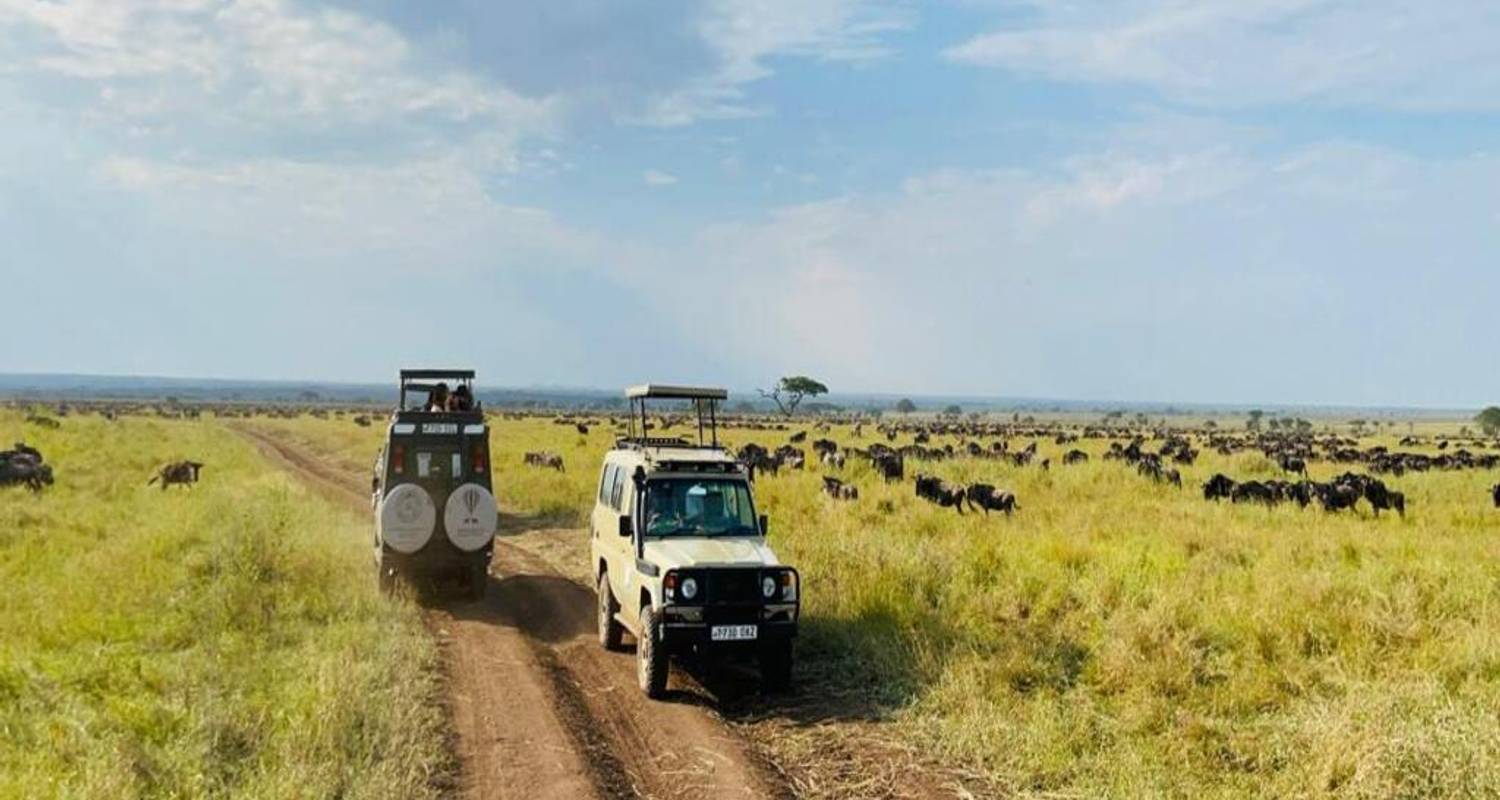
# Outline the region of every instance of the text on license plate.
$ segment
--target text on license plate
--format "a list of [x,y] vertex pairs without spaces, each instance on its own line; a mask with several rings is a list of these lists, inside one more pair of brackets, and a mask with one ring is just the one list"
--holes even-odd
[[757,625],[723,625],[711,627],[711,641],[741,641],[757,639]]

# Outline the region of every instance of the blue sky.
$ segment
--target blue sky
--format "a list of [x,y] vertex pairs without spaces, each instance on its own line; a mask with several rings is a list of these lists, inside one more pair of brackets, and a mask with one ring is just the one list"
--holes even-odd
[[494,384],[622,385],[644,379],[714,382],[747,389],[791,372],[814,374],[839,390],[1139,400],[1466,406],[1500,400],[1500,372],[1492,369],[1500,288],[1500,5],[1460,0],[1433,5],[1395,0],[1188,0],[672,1],[557,0],[553,3],[245,0],[0,0],[0,273],[9,330],[0,370],[376,381],[414,364],[473,364]]

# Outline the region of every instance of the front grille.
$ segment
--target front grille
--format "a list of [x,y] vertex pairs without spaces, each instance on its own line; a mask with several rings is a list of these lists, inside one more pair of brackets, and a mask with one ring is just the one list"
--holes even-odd
[[710,570],[707,575],[705,601],[707,605],[757,605],[762,603],[760,588],[760,569],[724,569],[722,570]]

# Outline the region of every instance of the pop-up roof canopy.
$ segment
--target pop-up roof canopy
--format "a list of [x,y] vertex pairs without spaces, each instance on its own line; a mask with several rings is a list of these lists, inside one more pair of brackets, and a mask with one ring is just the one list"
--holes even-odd
[[[647,409],[647,400],[680,401],[691,401],[697,415],[698,447],[718,448],[717,431],[717,411],[719,403],[727,399],[728,391],[718,388],[673,386],[660,384],[643,384],[627,388],[625,394],[631,406],[629,430],[626,442],[646,446],[691,447],[691,443],[685,439],[673,437],[649,437],[650,425]],[[705,441],[705,427],[709,436]]]
[[436,385],[436,381],[450,382],[469,387],[472,392],[472,384],[476,374],[474,370],[440,369],[403,369],[399,371],[400,393],[398,410],[406,410],[406,396],[408,392],[420,392],[424,397],[431,394]]
[[644,384],[627,388],[625,393],[627,398],[632,400],[646,398],[669,399],[719,400],[726,400],[729,394],[726,390],[718,388],[673,386],[658,384]]

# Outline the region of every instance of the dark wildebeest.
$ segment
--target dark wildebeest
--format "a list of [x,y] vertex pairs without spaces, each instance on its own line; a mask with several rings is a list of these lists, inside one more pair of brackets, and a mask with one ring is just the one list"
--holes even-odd
[[1211,500],[1215,501],[1231,497],[1236,486],[1236,481],[1219,472],[1203,484],[1203,492],[1205,500]]
[[841,469],[845,466],[846,460],[846,455],[842,452],[824,452],[821,457],[821,463],[825,466]]
[[22,443],[17,443],[14,450],[0,452],[0,486],[23,485],[35,492],[40,492],[44,487],[53,483],[53,477],[51,467],[45,464],[39,451]]
[[1087,463],[1089,459],[1088,453],[1077,449],[1072,449],[1063,456],[1062,464],[1067,465],[1071,465]]
[[1373,479],[1366,483],[1364,490],[1364,496],[1370,503],[1377,518],[1382,510],[1394,510],[1404,518],[1405,500],[1403,493],[1390,489],[1381,481]]
[[1361,496],[1359,491],[1353,484],[1339,482],[1330,484],[1319,484],[1318,489],[1318,499],[1326,512],[1335,512],[1346,509],[1353,509]]
[[794,443],[800,443],[806,440],[807,435],[807,431],[800,431],[793,434],[789,437],[789,442]]
[[583,423],[576,423],[575,428],[578,433],[583,436],[588,436],[590,431],[589,426]]
[[1285,472],[1306,475],[1306,464],[1303,459],[1293,456],[1282,456],[1279,460],[1279,466]]
[[823,480],[823,491],[831,497],[837,500],[845,500],[850,501],[858,499],[858,488],[851,484],[846,484],[838,479],[825,476]]
[[526,452],[523,457],[525,464],[542,468],[551,468],[560,472],[565,471],[563,459],[561,455],[545,451],[539,452]]
[[820,456],[830,453],[837,452],[839,448],[837,443],[831,440],[819,438],[812,443],[812,450]]
[[60,423],[56,420],[45,416],[32,414],[26,418],[26,422],[48,429],[59,429]]
[[149,480],[147,484],[149,486],[160,481],[163,492],[171,485],[177,484],[189,488],[198,482],[201,469],[205,466],[204,463],[187,460],[167,464],[160,469],[158,473]]
[[1248,481],[1234,486],[1231,492],[1231,499],[1232,503],[1251,502],[1260,502],[1269,505],[1274,502],[1274,495],[1271,489],[1264,484],[1256,481]]
[[991,510],[1000,511],[1009,516],[1015,511],[1020,509],[1015,495],[1008,491],[1000,490],[990,484],[976,483],[970,485],[964,493],[971,511],[977,506],[982,509],[987,516]]
[[964,487],[943,480],[937,477],[924,475],[919,473],[915,479],[915,492],[917,496],[945,508],[952,507],[961,515],[963,513],[962,506],[966,498]]
[[371,419],[367,416],[363,415],[359,415],[353,418],[353,422],[360,427],[369,427],[371,424]]
[[885,452],[872,455],[872,465],[887,483],[898,481],[904,479],[904,459],[899,453],[891,452]]
[[1500,508],[1500,484],[1496,484],[1492,489],[1492,497],[1495,508]]

